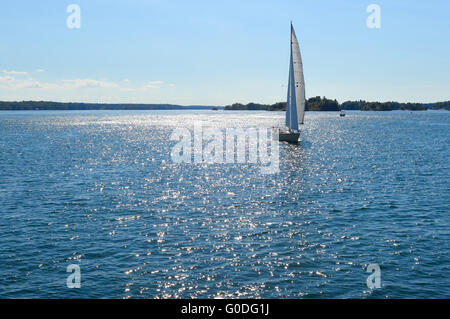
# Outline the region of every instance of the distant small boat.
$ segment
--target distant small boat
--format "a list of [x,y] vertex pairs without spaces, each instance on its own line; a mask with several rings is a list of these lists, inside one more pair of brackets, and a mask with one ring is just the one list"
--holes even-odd
[[210,110],[217,111],[218,111],[218,108],[216,107],[214,107]]
[[297,38],[291,22],[290,64],[289,75],[289,80],[287,96],[286,115],[286,122],[287,130],[279,130],[279,141],[285,141],[291,143],[297,143],[300,135],[299,125],[303,124],[304,120],[305,104],[306,104],[305,97],[305,87],[303,69],[301,55]]
[[340,115],[340,117],[345,117],[346,114],[345,113],[343,110],[341,110]]

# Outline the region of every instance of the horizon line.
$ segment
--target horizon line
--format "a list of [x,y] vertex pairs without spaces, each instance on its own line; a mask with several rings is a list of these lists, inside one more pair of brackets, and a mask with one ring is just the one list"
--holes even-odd
[[[224,107],[229,105],[238,104],[246,105],[248,104],[271,105],[282,103],[286,103],[286,101],[279,101],[271,103],[249,102],[235,102],[227,104],[205,104],[201,103],[187,104],[177,104],[165,102],[155,103],[151,103],[143,102],[139,103],[133,102],[91,102],[69,101],[47,100],[0,100],[0,103],[13,103],[36,102],[61,103],[80,104],[115,105],[167,105],[187,107],[192,106],[219,107]],[[393,103],[408,104],[406,103],[415,104],[434,104],[439,103],[450,102],[450,100],[441,100],[433,102],[401,102],[392,100],[380,101],[374,101],[362,99],[345,100],[344,102],[339,102],[339,100],[331,98],[324,96],[317,95],[306,98],[306,100],[317,97],[324,98],[331,100],[336,100],[340,105],[346,102],[353,102],[362,101],[372,103]]]

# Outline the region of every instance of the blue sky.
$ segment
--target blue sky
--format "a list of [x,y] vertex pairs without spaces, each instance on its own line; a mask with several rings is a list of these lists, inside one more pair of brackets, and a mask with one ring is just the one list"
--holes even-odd
[[[262,0],[207,0],[127,0],[51,0],[30,1],[16,0],[0,2],[0,100],[42,100],[120,103],[170,103],[188,105],[224,105],[236,102],[272,103],[285,100],[289,58],[289,24],[292,19],[299,40],[303,58],[307,97],[320,95],[338,99],[341,103],[346,100],[363,99],[376,101],[427,102],[450,100],[450,0],[420,1],[408,0],[370,1],[352,0],[341,1],[323,0],[268,1]],[[72,3],[81,6],[81,29],[69,29],[65,23],[69,15],[65,9]],[[366,24],[368,6],[373,3],[381,7],[381,29],[369,29]]]

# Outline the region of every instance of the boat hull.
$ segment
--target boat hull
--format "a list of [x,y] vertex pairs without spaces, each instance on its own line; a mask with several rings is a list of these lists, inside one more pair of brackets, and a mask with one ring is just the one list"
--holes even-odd
[[299,138],[300,134],[299,132],[295,133],[296,132],[284,131],[279,131],[279,141],[282,142],[294,143],[294,144],[298,143]]

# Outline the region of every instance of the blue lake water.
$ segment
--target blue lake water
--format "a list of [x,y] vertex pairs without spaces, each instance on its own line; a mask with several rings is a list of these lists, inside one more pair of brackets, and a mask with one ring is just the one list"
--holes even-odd
[[[307,112],[299,146],[280,144],[280,173],[264,175],[256,164],[175,164],[171,159],[171,132],[178,127],[191,127],[199,121],[217,129],[236,127],[269,127],[283,123],[283,112],[150,111],[17,111],[0,113],[0,298],[210,298],[224,297],[301,298],[450,298],[450,112],[347,112],[345,119],[332,112]],[[381,289],[369,289],[366,284],[368,264],[379,264],[381,271]],[[66,267],[75,263],[81,268],[81,289],[68,289]]]

